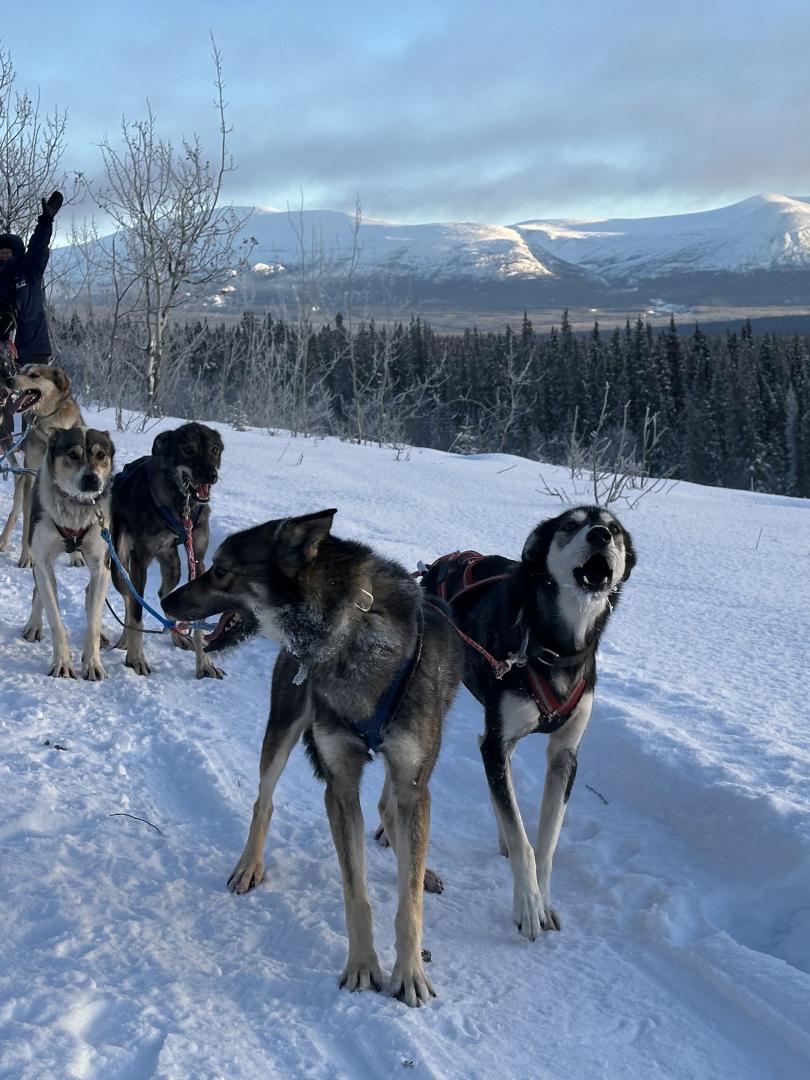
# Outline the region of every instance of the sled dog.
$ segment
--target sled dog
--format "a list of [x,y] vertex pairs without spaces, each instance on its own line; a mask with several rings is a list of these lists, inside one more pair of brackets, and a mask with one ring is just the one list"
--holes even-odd
[[289,755],[302,733],[315,774],[326,783],[326,808],[342,874],[348,936],[348,958],[339,983],[350,990],[380,989],[383,978],[372,938],[371,910],[366,885],[363,818],[359,798],[360,778],[370,750],[379,750],[386,770],[379,810],[397,859],[396,960],[390,980],[390,993],[412,1006],[424,1005],[435,992],[424,971],[421,953],[423,886],[428,839],[430,803],[428,784],[440,746],[442,723],[462,675],[463,653],[451,621],[430,605],[413,577],[397,564],[381,557],[362,544],[334,537],[330,532],[335,510],[271,521],[228,537],[215,554],[210,569],[200,578],[162,599],[165,611],[174,618],[197,619],[223,612],[205,647],[211,653],[262,632],[283,644],[273,671],[270,712],[261,753],[259,791],[245,848],[228,881],[235,893],[244,893],[262,881],[264,846],[273,808],[273,793]]
[[[576,772],[578,748],[590,718],[596,681],[596,651],[602,634],[636,560],[632,539],[613,514],[596,506],[580,506],[540,523],[527,538],[520,560],[458,552],[435,561],[421,578],[424,590],[449,602],[458,628],[489,655],[466,646],[464,683],[484,708],[485,729],[479,743],[498,827],[500,852],[509,858],[514,882],[513,917],[520,933],[533,941],[543,930],[560,929],[560,917],[552,905],[550,887],[553,857]],[[512,779],[511,757],[518,740],[531,733],[548,733],[547,766],[536,848],[529,842],[519,810]]]
[[30,547],[33,556],[35,585],[30,616],[22,635],[31,642],[41,640],[44,608],[52,638],[53,662],[49,672],[50,676],[75,678],[68,638],[59,611],[54,562],[60,552],[81,552],[90,571],[90,580],[86,594],[86,629],[82,659],[82,676],[93,681],[107,677],[100,658],[101,620],[109,583],[109,558],[107,546],[101,536],[99,514],[109,523],[110,509],[110,479],[113,467],[114,446],[107,432],[75,426],[53,432],[33,490]]
[[[12,379],[12,389],[24,392],[25,396],[18,407],[18,411],[25,411],[29,430],[21,449],[24,468],[39,469],[45,459],[52,432],[84,424],[78,404],[70,393],[70,378],[64,370],[46,365],[31,364],[22,367]],[[0,538],[0,551],[7,550],[21,509],[23,513],[22,536],[22,548],[18,566],[27,568],[32,565],[29,537],[31,533],[32,492],[35,477],[31,475],[22,474],[15,477],[13,504]]]
[[[191,531],[194,560],[200,573],[208,546],[211,486],[217,482],[224,442],[218,432],[203,424],[193,422],[158,434],[154,440],[151,454],[131,462],[115,477],[112,495],[113,535],[116,551],[140,596],[144,595],[148,566],[157,559],[161,573],[160,597],[164,597],[176,588],[180,580],[181,566],[178,546],[184,547],[187,540],[186,521]],[[142,608],[132,595],[117,569],[113,566],[113,584],[126,602],[126,626],[116,646],[126,649],[125,664],[141,676],[151,674],[143,649]],[[197,677],[222,678],[223,674],[203,652],[203,632],[195,631],[193,636],[172,632],[172,641],[180,648],[195,648]]]

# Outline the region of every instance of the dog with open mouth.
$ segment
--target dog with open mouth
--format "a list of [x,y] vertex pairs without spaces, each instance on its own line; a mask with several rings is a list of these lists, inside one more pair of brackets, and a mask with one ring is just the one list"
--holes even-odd
[[[161,571],[160,598],[165,597],[177,587],[181,576],[181,563],[178,548],[186,546],[189,529],[194,560],[198,572],[202,574],[208,545],[211,489],[218,479],[224,445],[220,434],[209,426],[192,422],[157,435],[153,442],[152,453],[129,464],[115,477],[112,496],[113,538],[117,552],[139,595],[143,597],[149,565],[156,559]],[[117,569],[113,566],[113,583],[126,602],[126,625],[117,646],[126,650],[125,664],[141,675],[148,675],[151,670],[144,655],[142,625],[142,606],[132,595]],[[196,630],[191,636],[172,631],[172,642],[179,647],[195,649],[197,678],[222,678],[223,673],[205,653],[202,631]]]
[[35,642],[41,640],[45,612],[52,637],[53,661],[49,672],[50,676],[75,678],[68,637],[60,614],[54,565],[56,557],[63,551],[70,555],[80,551],[91,574],[85,604],[87,621],[82,658],[82,676],[94,682],[107,676],[100,657],[102,611],[107,594],[110,574],[108,549],[100,531],[101,521],[108,522],[110,514],[110,486],[114,457],[114,447],[108,432],[76,426],[69,429],[59,429],[52,434],[45,459],[39,471],[33,491],[30,547],[34,560],[34,587],[31,614],[22,634],[26,641]]
[[[25,413],[29,431],[22,447],[23,466],[28,469],[37,471],[45,460],[50,439],[55,431],[68,429],[84,423],[78,404],[70,393],[70,378],[64,370],[41,364],[24,365],[12,378],[11,386],[3,391],[15,398],[15,411]],[[21,556],[17,565],[24,568],[32,567],[32,557],[29,541],[31,530],[32,496],[34,476],[30,474],[15,475],[13,504],[0,538],[0,551],[7,550],[21,510],[23,515]],[[80,564],[82,558],[77,555],[74,560]]]
[[259,791],[245,848],[228,882],[234,893],[245,893],[263,879],[263,850],[273,808],[273,793],[290,753],[302,735],[316,775],[326,781],[326,806],[342,874],[348,935],[348,958],[340,984],[352,990],[381,989],[382,975],[372,936],[371,913],[366,884],[363,820],[359,797],[360,779],[371,750],[380,753],[386,770],[379,810],[397,857],[399,903],[396,918],[396,958],[389,991],[412,1007],[427,1003],[434,992],[425,972],[421,952],[423,887],[429,888],[426,867],[430,804],[428,784],[439,750],[443,719],[456,692],[463,668],[462,646],[448,617],[429,603],[413,577],[402,567],[358,543],[337,538],[330,531],[335,510],[269,522],[230,536],[218,549],[207,573],[163,599],[164,611],[173,618],[196,619],[223,612],[206,650],[218,651],[260,633],[283,644],[273,670],[270,712],[261,753]]
[[[424,590],[450,604],[456,624],[467,640],[464,683],[484,707],[485,730],[479,744],[498,827],[500,852],[509,858],[514,882],[513,917],[520,934],[534,941],[543,930],[560,929],[561,922],[550,896],[552,862],[577,767],[577,751],[590,717],[597,677],[596,652],[602,635],[636,560],[632,539],[613,513],[596,506],[579,506],[539,524],[527,538],[520,560],[460,551],[436,560],[421,576]],[[530,733],[548,734],[547,765],[536,847],[529,842],[516,800],[510,759],[518,741]],[[377,838],[385,839],[384,822]]]

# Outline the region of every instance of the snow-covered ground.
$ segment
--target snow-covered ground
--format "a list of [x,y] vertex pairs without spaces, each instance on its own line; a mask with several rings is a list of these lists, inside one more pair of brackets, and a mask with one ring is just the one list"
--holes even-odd
[[[108,681],[98,684],[48,679],[50,645],[22,642],[32,577],[15,566],[17,550],[1,556],[3,681],[0,726],[0,1076],[17,1080],[259,1077],[638,1078],[796,1078],[810,1076],[810,732],[807,704],[809,503],[684,485],[621,515],[634,537],[640,559],[601,649],[599,689],[555,863],[555,898],[564,928],[530,944],[511,926],[511,875],[499,852],[475,735],[482,729],[478,705],[462,690],[450,716],[434,782],[430,864],[444,876],[445,894],[425,897],[425,940],[439,997],[426,1009],[412,1010],[382,994],[349,994],[336,986],[347,948],[339,874],[318,785],[299,747],[279,785],[267,853],[267,882],[245,898],[230,895],[224,884],[246,838],[275,647],[258,639],[224,658],[227,680],[196,682],[192,657],[155,636],[145,642],[153,673],[147,680],[124,668],[120,652],[107,654]],[[213,498],[213,539],[267,518],[338,505],[337,533],[366,541],[409,566],[458,547],[517,554],[532,524],[559,507],[542,493],[537,463],[499,456],[464,458],[416,448],[405,458],[391,450],[225,429],[222,479]],[[371,841],[382,769],[374,762],[364,782],[369,879],[379,956],[389,970],[393,957],[395,861]],[[546,740],[523,740],[515,758],[516,782],[527,822],[536,822]],[[62,566],[58,575],[75,653],[79,653],[85,571]],[[154,434],[114,433],[120,465],[149,449]],[[106,427],[111,416],[86,412],[89,423]],[[542,469],[547,481],[563,483],[564,473]]]

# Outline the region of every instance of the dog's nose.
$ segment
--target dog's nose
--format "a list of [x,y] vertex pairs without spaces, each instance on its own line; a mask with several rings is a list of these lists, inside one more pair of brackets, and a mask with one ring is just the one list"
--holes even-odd
[[595,546],[601,546],[605,547],[610,544],[612,537],[609,529],[603,526],[596,526],[591,529],[587,535],[587,540]]
[[101,482],[99,476],[94,473],[87,473],[82,476],[81,483],[81,491],[97,491],[101,486]]

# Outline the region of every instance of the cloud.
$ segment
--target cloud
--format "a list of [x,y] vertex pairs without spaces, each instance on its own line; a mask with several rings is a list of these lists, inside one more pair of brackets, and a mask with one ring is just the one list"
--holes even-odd
[[[37,42],[38,70],[49,74],[41,89],[71,107],[71,163],[93,173],[99,160],[93,144],[105,132],[113,134],[121,115],[141,116],[146,96],[171,137],[194,130],[213,143],[216,133],[205,17],[211,20],[225,63],[232,150],[239,166],[226,188],[237,201],[276,205],[297,204],[301,188],[307,207],[350,208],[358,191],[367,214],[409,221],[462,218],[507,222],[533,217],[651,213],[702,208],[763,191],[803,192],[810,165],[810,144],[806,143],[810,74],[804,53],[810,33],[810,7],[793,1],[652,5],[637,0],[527,3],[419,2],[406,5],[304,3],[263,7],[237,0],[227,12],[207,1],[201,4],[146,5],[139,19],[119,13],[111,20],[94,19],[88,4],[75,49],[67,52],[59,41]],[[93,79],[76,78],[85,68]]]

